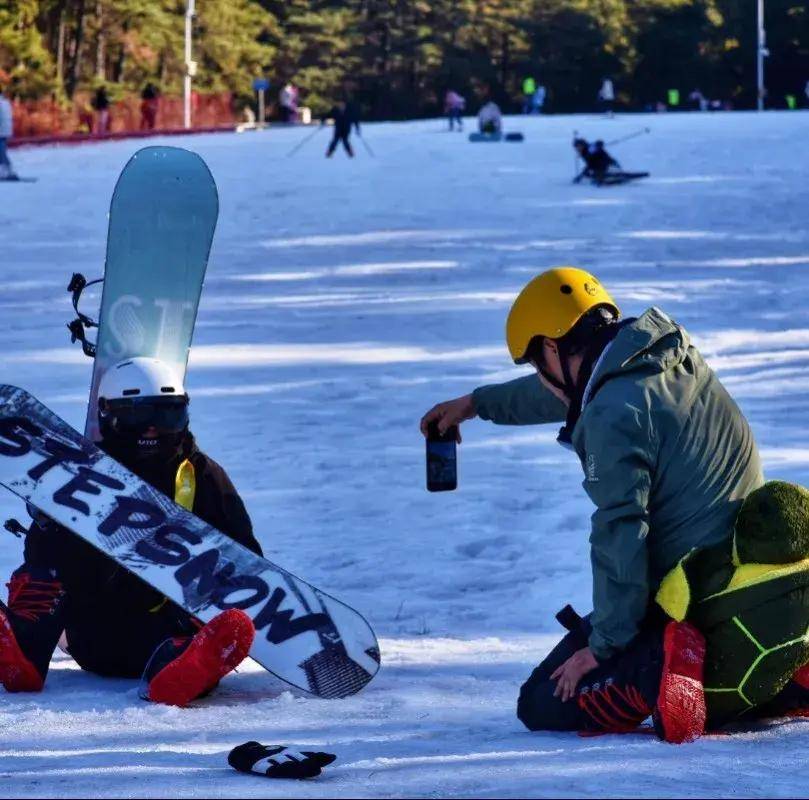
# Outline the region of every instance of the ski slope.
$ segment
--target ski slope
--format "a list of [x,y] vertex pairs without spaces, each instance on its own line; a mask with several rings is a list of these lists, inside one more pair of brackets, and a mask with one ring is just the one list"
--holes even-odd
[[[87,675],[60,652],[41,695],[0,695],[0,797],[548,796],[794,796],[807,792],[803,763],[809,736],[809,720],[778,721],[674,748],[644,734],[593,738],[526,732],[513,714],[519,685],[562,633],[552,614],[567,602],[589,610],[588,520],[591,512],[575,457],[555,444],[554,428],[499,428],[476,420],[464,425],[457,492],[432,495],[424,490],[424,453],[417,420],[434,403],[523,373],[509,362],[502,331],[511,299],[532,275],[554,264],[574,263],[598,273],[628,315],[657,304],[688,328],[752,422],[770,477],[808,483],[809,458],[809,232],[809,167],[800,146],[809,120],[802,112],[509,119],[507,128],[525,131],[525,144],[471,144],[436,120],[363,127],[375,158],[358,141],[353,162],[340,152],[326,162],[324,131],[292,158],[285,155],[308,131],[297,129],[156,140],[196,150],[207,160],[219,187],[221,209],[188,372],[193,426],[201,446],[227,468],[244,498],[268,557],[356,607],[368,617],[382,641],[383,671],[363,693],[345,701],[321,701],[294,694],[251,663],[224,680],[218,692],[182,711],[139,701],[135,682]],[[37,184],[0,184],[0,364],[3,381],[23,386],[81,429],[91,365],[69,342],[65,325],[72,317],[66,286],[73,270],[95,277],[103,270],[108,204],[118,172],[142,142],[11,151],[19,174],[39,177]],[[237,774],[225,764],[228,749],[248,739],[332,750],[339,759],[320,779],[302,785]],[[650,169],[653,177],[638,185],[604,188],[573,185],[572,129],[590,138],[614,139],[648,125],[653,132],[620,145],[614,153],[629,169]],[[0,564],[3,580],[22,560],[22,541],[5,534]],[[0,514],[26,519],[21,505],[3,493]]]

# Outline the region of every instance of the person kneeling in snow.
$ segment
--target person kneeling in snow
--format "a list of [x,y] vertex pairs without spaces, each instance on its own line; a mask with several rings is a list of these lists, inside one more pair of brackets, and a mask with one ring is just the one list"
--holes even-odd
[[[204,625],[79,537],[40,513],[26,534],[24,562],[11,576],[8,607],[0,603],[0,681],[9,692],[42,690],[53,653],[64,631],[69,652],[81,668],[104,676],[143,678],[142,697],[153,701],[182,706],[208,692],[246,657],[256,633],[250,617],[239,609],[228,609]],[[188,427],[188,396],[170,368],[154,358],[132,358],[104,372],[99,387],[99,421],[102,437],[101,448],[131,471],[220,531],[260,555],[262,550],[253,535],[250,519],[240,498],[223,468],[198,449]]]
[[[747,496],[763,485],[760,458],[747,420],[694,346],[685,330],[656,307],[635,318],[622,318],[615,302],[594,276],[578,268],[559,267],[540,274],[522,290],[511,308],[506,327],[508,349],[516,364],[530,364],[537,373],[502,384],[479,387],[473,393],[435,406],[421,419],[422,433],[434,421],[441,431],[476,416],[499,424],[518,425],[564,422],[558,441],[576,452],[585,473],[584,488],[595,505],[590,538],[593,579],[593,611],[584,621],[570,613],[563,623],[571,630],[542,662],[521,689],[516,714],[529,729],[619,733],[634,729],[652,714],[659,737],[671,742],[689,741],[702,734],[707,718],[702,684],[706,639],[686,615],[671,621],[653,601],[663,579],[693,548],[729,547],[737,514]],[[712,658],[724,658],[721,648]]]
[[489,101],[480,108],[478,115],[478,123],[479,131],[484,134],[500,134],[502,131],[502,114],[498,105],[493,101]]

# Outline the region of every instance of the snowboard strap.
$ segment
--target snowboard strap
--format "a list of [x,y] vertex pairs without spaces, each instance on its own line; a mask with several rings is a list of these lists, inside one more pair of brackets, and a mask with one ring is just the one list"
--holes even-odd
[[78,305],[83,290],[88,286],[103,282],[103,278],[96,279],[88,282],[82,274],[74,272],[66,290],[71,293],[72,304],[78,317],[67,325],[71,335],[71,343],[81,341],[83,352],[89,357],[94,357],[96,352],[96,345],[87,339],[85,330],[93,327],[98,328],[98,323],[79,310]]

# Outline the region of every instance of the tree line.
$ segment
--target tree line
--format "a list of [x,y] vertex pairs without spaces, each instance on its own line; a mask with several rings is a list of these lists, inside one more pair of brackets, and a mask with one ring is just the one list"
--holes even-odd
[[[508,110],[519,108],[521,83],[529,74],[548,87],[547,111],[591,110],[602,78],[609,75],[615,83],[618,107],[642,108],[666,98],[668,89],[677,88],[685,96],[694,89],[742,108],[755,106],[756,1],[752,0],[342,0],[198,0],[194,27],[195,89],[201,92],[231,91],[239,103],[251,102],[253,78],[268,77],[274,94],[289,79],[301,89],[301,101],[319,113],[341,95],[351,92],[368,118],[407,118],[441,113],[443,93],[450,87],[466,96],[473,110],[483,97],[492,96]],[[0,7],[0,73],[11,95],[25,99],[52,97],[69,102],[78,91],[91,91],[103,83],[112,97],[135,93],[150,81],[165,95],[180,94],[185,70],[183,51],[185,0],[4,0]],[[805,0],[766,0],[768,105],[782,107],[788,94],[804,102],[809,72],[809,9]]]

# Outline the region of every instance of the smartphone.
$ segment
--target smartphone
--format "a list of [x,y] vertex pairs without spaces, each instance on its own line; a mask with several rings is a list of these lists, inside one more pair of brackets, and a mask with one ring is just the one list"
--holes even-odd
[[432,492],[451,491],[457,489],[457,465],[456,440],[458,433],[458,426],[452,426],[443,434],[439,433],[437,422],[429,423],[426,441],[426,465],[427,489]]

